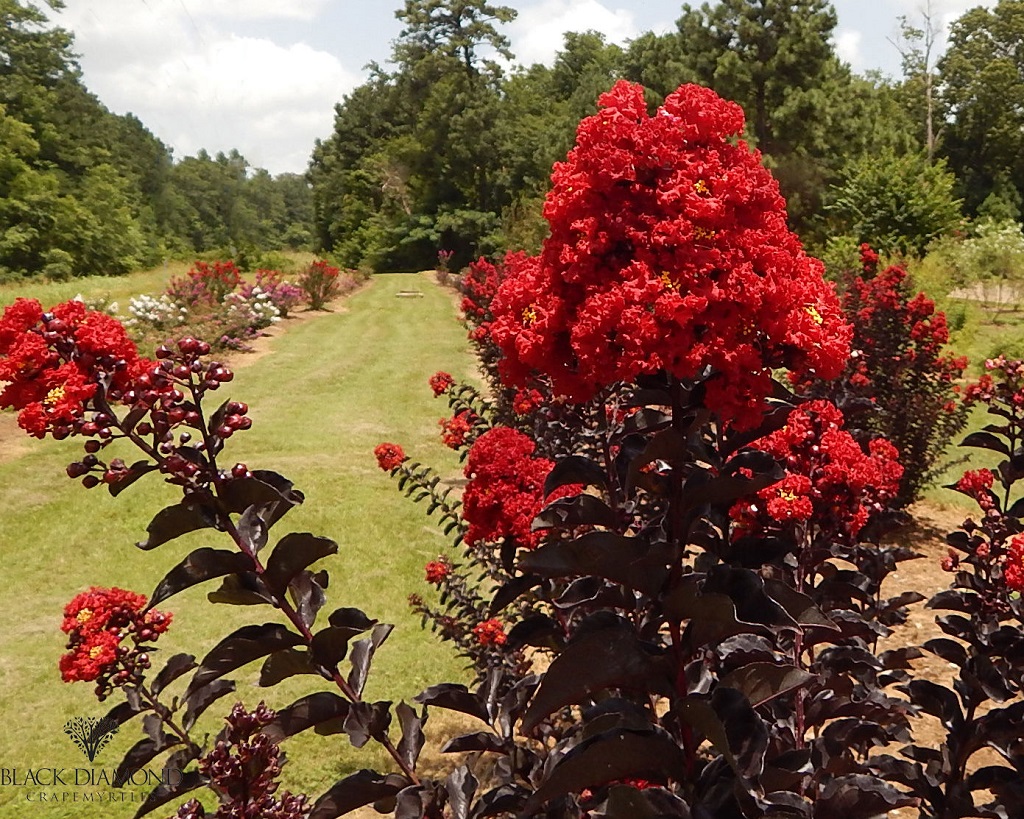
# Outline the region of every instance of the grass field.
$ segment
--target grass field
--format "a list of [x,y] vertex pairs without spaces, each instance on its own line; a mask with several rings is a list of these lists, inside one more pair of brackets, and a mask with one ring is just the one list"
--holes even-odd
[[[450,296],[425,275],[379,276],[333,312],[291,323],[271,343],[267,354],[240,359],[235,381],[223,389],[224,396],[248,402],[254,427],[229,441],[229,458],[282,472],[306,493],[307,501],[275,528],[272,540],[288,531],[309,531],[337,539],[340,553],[322,563],[332,573],[327,607],[355,606],[398,627],[378,655],[366,695],[374,699],[408,699],[429,684],[462,678],[461,663],[410,616],[405,600],[411,591],[423,592],[422,566],[446,547],[446,540],[418,507],[399,494],[388,475],[378,470],[371,449],[383,439],[401,443],[410,454],[457,478],[457,458],[438,441],[436,421],[448,407],[431,395],[426,379],[439,368],[466,378],[474,367]],[[88,585],[121,586],[148,594],[162,575],[190,549],[202,545],[227,547],[210,532],[185,537],[146,554],[134,548],[152,514],[176,500],[175,493],[152,475],[115,500],[100,490],[87,491],[64,476],[64,466],[82,452],[74,442],[29,441],[7,422],[0,471],[4,500],[0,521],[4,566],[0,607],[0,711],[7,723],[0,735],[0,768],[90,768],[88,761],[62,732],[65,721],[76,715],[102,715],[113,702],[97,704],[87,684],[62,684],[55,666],[64,644],[58,628],[63,604]],[[202,586],[171,599],[163,608],[174,611],[175,622],[160,643],[165,655],[182,649],[201,655],[237,625],[274,619],[272,610],[209,605]],[[344,736],[324,738],[309,735],[288,742],[285,787],[317,795],[339,775],[383,762],[377,754],[352,750]],[[137,804],[26,803],[26,795],[54,789],[0,786],[0,818],[28,816],[61,819],[89,815],[116,818],[132,816]],[[274,707],[318,688],[312,677],[268,690],[257,689],[255,667],[235,673],[239,697],[252,706],[264,697]],[[130,722],[90,767],[110,769],[140,736],[140,726]],[[213,707],[204,728],[215,733],[220,715],[234,702],[230,696]],[[421,291],[422,298],[396,298],[401,290]],[[104,789],[81,786],[69,789],[82,794]]]

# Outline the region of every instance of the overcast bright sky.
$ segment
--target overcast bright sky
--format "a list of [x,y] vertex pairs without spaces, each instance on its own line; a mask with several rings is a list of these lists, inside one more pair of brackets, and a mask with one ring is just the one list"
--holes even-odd
[[[304,172],[315,139],[331,134],[334,104],[361,81],[368,61],[385,62],[401,27],[394,15],[402,0],[66,0],[67,8],[55,18],[74,33],[87,86],[114,112],[132,112],[181,158],[204,148],[212,153],[237,148],[252,164],[274,172]],[[678,0],[504,0],[518,11],[518,19],[505,29],[519,63],[550,62],[566,31],[597,30],[620,44],[647,30],[665,31],[672,28],[683,4]],[[888,39],[897,37],[899,14],[915,16],[926,0],[834,0],[840,21],[835,34],[838,52],[857,72],[875,68],[895,76],[899,70],[899,55]],[[975,5],[994,6],[993,0],[931,0],[934,14],[948,22]]]

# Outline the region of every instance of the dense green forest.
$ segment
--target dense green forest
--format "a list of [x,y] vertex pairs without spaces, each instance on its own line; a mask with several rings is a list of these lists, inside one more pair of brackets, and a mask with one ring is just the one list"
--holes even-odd
[[70,33],[52,25],[40,10],[25,0],[0,1],[0,278],[39,274],[55,277],[120,272],[170,256],[294,247],[317,247],[350,268],[403,269],[431,266],[440,250],[454,252],[453,265],[510,248],[535,249],[545,233],[540,208],[552,164],[566,155],[579,119],[595,110],[597,96],[621,78],[644,84],[652,107],[682,82],[699,82],[740,103],[747,113],[747,140],[760,149],[786,194],[793,226],[816,252],[869,240],[885,251],[919,255],[938,237],[964,234],[979,216],[1002,223],[1019,221],[1024,165],[1024,0],[1002,0],[993,9],[973,8],[952,25],[947,43],[939,42],[936,21],[926,12],[902,21],[900,78],[856,74],[836,55],[836,13],[828,0],[729,0],[682,7],[674,31],[644,34],[620,47],[589,31],[568,34],[552,65],[519,66],[503,29],[516,11],[484,0],[406,0],[396,14],[404,26],[386,65],[371,65],[366,81],[338,102],[333,133],[315,145],[307,176],[253,170],[238,152],[177,159],[136,117],[110,113],[83,85]]
[[397,15],[406,26],[394,44],[390,69],[373,66],[369,78],[338,105],[334,133],[314,148],[311,170],[319,242],[347,264],[400,268],[428,264],[439,249],[455,251],[455,263],[508,247],[534,247],[544,233],[539,211],[550,168],[570,148],[577,120],[595,110],[595,98],[619,77],[646,85],[652,107],[682,82],[699,82],[740,103],[747,113],[749,142],[758,147],[780,181],[795,229],[819,251],[830,241],[870,241],[891,252],[920,253],[934,238],[962,228],[964,218],[985,214],[1016,220],[1024,181],[1024,1],[1003,0],[993,10],[973,9],[952,25],[947,51],[938,63],[935,19],[905,19],[902,30],[903,77],[857,76],[837,57],[833,37],[838,18],[828,0],[723,0],[694,7],[683,4],[674,32],[643,34],[621,48],[593,32],[569,33],[552,66],[515,67],[502,27],[516,12],[484,0],[407,0]]
[[170,149],[132,115],[114,115],[83,85],[70,32],[52,26],[41,9],[18,0],[0,0],[0,281],[39,273],[55,279],[94,274],[120,274],[173,255],[186,257],[214,250],[235,251],[309,246],[311,242],[312,204],[308,182],[299,174],[273,176],[251,166],[236,151],[211,157],[206,152],[174,162]]

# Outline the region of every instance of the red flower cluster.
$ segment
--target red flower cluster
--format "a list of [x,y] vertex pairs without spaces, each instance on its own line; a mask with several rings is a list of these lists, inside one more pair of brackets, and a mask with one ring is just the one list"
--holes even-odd
[[957,490],[976,500],[981,508],[985,510],[992,509],[995,505],[991,491],[994,481],[994,475],[990,469],[982,469],[966,471],[955,486]]
[[[123,589],[93,587],[74,598],[65,608],[61,630],[69,635],[68,653],[61,657],[59,665],[64,682],[85,681],[98,681],[97,692],[101,699],[115,687],[137,682],[150,664],[148,656],[141,648],[141,644],[155,641],[170,626],[171,614],[146,609],[147,597]],[[130,647],[120,645],[129,636],[135,645]]]
[[905,357],[912,361],[917,358],[935,359],[942,364],[941,377],[948,382],[960,377],[967,364],[966,357],[941,356],[942,347],[949,342],[949,332],[944,312],[935,310],[935,303],[921,292],[910,298],[907,292],[907,271],[900,266],[892,266],[872,278],[855,278],[845,298],[845,307],[854,318],[857,334],[857,342],[862,348],[862,354],[869,358],[890,340],[883,337],[891,330],[890,325],[894,323],[907,329]]
[[18,299],[0,316],[0,382],[8,382],[0,395],[0,407],[17,409],[19,426],[31,435],[42,439],[48,432],[56,438],[64,438],[76,431],[100,381],[108,381],[111,397],[126,390],[134,379],[154,365],[139,355],[137,349],[117,320],[105,314],[87,310],[83,303],[74,300],[60,304],[45,313],[37,300]]
[[[491,303],[504,276],[504,268],[493,264],[482,257],[475,262],[471,262],[466,272],[462,277],[460,286],[463,296],[461,308],[466,321],[472,328],[487,324],[491,317]],[[520,256],[524,254],[518,253],[513,255]]]
[[819,530],[831,532],[838,536],[854,538],[868,521],[873,512],[881,511],[896,494],[903,471],[897,460],[898,454],[893,446],[883,439],[872,440],[866,455],[850,434],[842,429],[843,415],[832,403],[818,400],[810,402],[792,411],[785,427],[755,442],[753,447],[769,453],[783,464],[787,472],[786,478],[758,492],[760,503],[743,502],[733,507],[732,514],[738,525],[737,534],[790,521],[811,521]]
[[435,585],[439,584],[451,574],[452,567],[449,561],[444,558],[437,559],[439,560],[428,562],[425,567],[425,572],[426,582]]
[[454,384],[454,378],[448,373],[443,371],[439,371],[429,378],[429,384],[435,397],[439,397],[448,391]]
[[1003,570],[1004,579],[1007,586],[1011,591],[1024,592],[1024,534],[1018,534],[1011,539]]
[[397,468],[406,460],[406,456],[401,446],[393,443],[384,442],[378,445],[374,450],[378,465],[383,471],[391,471]]
[[577,144],[564,163],[556,165],[544,211],[552,232],[538,257],[507,256],[505,278],[492,304],[491,337],[504,353],[501,372],[510,385],[524,385],[539,373],[549,375],[555,392],[583,402],[606,385],[663,369],[678,378],[693,378],[709,365],[718,374],[707,383],[707,403],[738,428],[749,427],[759,420],[773,368],[783,367],[832,379],[841,372],[848,355],[850,329],[844,324],[834,288],[823,280],[821,263],[807,256],[786,223],[785,205],[775,180],[746,145],[732,139],[744,130],[743,110],[705,88],[687,84],[671,94],[653,117],[648,116],[642,87],[621,82],[600,99],[601,111],[579,124]]
[[505,645],[507,638],[502,623],[495,618],[491,618],[476,625],[472,630],[479,644],[483,646],[496,646]]
[[543,401],[543,396],[537,389],[518,389],[513,398],[512,405],[513,411],[519,416],[525,416],[529,414],[539,407]]
[[453,417],[446,419],[442,418],[438,422],[442,429],[442,440],[445,445],[454,450],[461,448],[466,442],[467,438],[473,430],[473,423],[476,419],[474,414],[468,410],[462,410]]
[[506,427],[497,427],[482,434],[470,448],[465,474],[469,480],[463,496],[463,516],[469,527],[465,539],[470,546],[511,537],[517,545],[532,549],[540,543],[540,533],[531,531],[531,523],[547,501],[561,496],[578,494],[582,487],[575,485],[563,488],[546,499],[543,493],[544,482],[554,463],[548,459],[533,457],[536,443],[524,434]]
[[860,247],[860,257],[863,274],[868,277],[874,276],[877,271],[880,255],[867,243],[862,243]]

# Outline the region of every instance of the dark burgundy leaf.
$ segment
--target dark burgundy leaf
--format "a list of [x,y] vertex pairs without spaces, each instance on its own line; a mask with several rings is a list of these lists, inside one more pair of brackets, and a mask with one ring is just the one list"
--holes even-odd
[[528,733],[545,717],[560,707],[582,702],[591,695],[611,687],[632,688],[666,694],[672,690],[665,659],[655,653],[653,647],[640,640],[631,623],[609,612],[599,612],[586,619],[560,655],[555,658],[542,680],[541,685],[523,718],[522,732]]
[[852,774],[828,780],[815,801],[813,816],[817,819],[835,819],[839,817],[846,819],[874,819],[880,815],[885,815],[895,808],[916,806],[920,800],[898,790],[891,785],[875,777],[859,774]]
[[289,533],[278,542],[266,564],[266,570],[263,574],[263,580],[274,593],[280,596],[291,581],[299,572],[318,560],[337,553],[338,545],[335,541],[305,533]]
[[233,681],[218,679],[195,691],[185,699],[186,711],[182,719],[183,726],[186,731],[191,729],[200,715],[214,702],[224,696],[235,691],[236,686]]
[[979,598],[976,594],[954,589],[938,592],[925,604],[926,608],[957,611],[968,613],[975,613],[979,607]]
[[274,653],[267,657],[261,669],[259,683],[260,687],[271,687],[292,676],[317,673],[311,663],[309,653],[304,650],[289,648]]
[[481,795],[473,814],[474,819],[483,819],[494,816],[520,812],[526,801],[528,793],[525,788],[517,785],[503,785]]
[[157,740],[148,737],[139,741],[128,751],[116,770],[112,778],[112,785],[119,788],[125,785],[132,773],[142,768],[161,752],[167,748],[180,744],[181,740],[174,735],[164,734]]
[[611,532],[588,532],[574,541],[549,544],[526,554],[520,561],[519,568],[546,577],[562,577],[597,576],[625,585],[649,595],[656,594],[667,576],[668,570],[664,560],[643,538],[627,537]]
[[592,495],[582,494],[576,496],[559,498],[541,510],[530,526],[533,531],[552,528],[559,529],[570,529],[582,526],[598,526],[608,528],[615,528],[619,522],[617,515],[604,501]]
[[546,802],[569,793],[578,793],[586,788],[629,777],[640,777],[662,781],[675,777],[685,764],[682,749],[666,734],[659,731],[641,732],[618,729],[591,736],[566,753],[523,807],[522,815],[535,816]]
[[329,626],[314,634],[311,643],[311,653],[318,663],[328,669],[335,667],[346,656],[348,649],[348,643],[352,636],[360,633],[365,629],[357,629]]
[[244,511],[236,525],[239,534],[248,549],[254,554],[258,554],[266,544],[268,539],[268,527],[260,516],[258,507],[252,506]]
[[279,710],[273,721],[260,731],[276,743],[330,720],[347,717],[349,710],[349,702],[336,694],[329,692],[317,692],[299,699],[286,708]]
[[490,605],[489,615],[494,616],[508,605],[516,600],[520,596],[542,582],[542,578],[537,575],[528,574],[513,578],[505,583],[497,592]]
[[543,491],[545,498],[563,485],[580,484],[604,487],[607,481],[605,472],[598,464],[584,457],[573,455],[559,460],[548,474]]
[[363,701],[349,703],[349,710],[344,722],[344,729],[354,747],[361,748],[372,738],[380,741],[385,737],[391,721],[390,701],[380,701],[371,703]]
[[155,750],[159,751],[166,747],[165,738],[172,739],[173,737],[164,734],[163,729],[163,722],[160,717],[154,713],[149,713],[143,719],[143,732],[158,746]]
[[838,630],[838,626],[816,605],[810,597],[801,593],[791,586],[781,581],[770,579],[764,579],[764,590],[768,597],[777,602],[800,626],[815,626],[834,630]]
[[422,728],[424,720],[415,710],[403,701],[396,707],[395,712],[398,718],[402,733],[397,749],[400,755],[410,769],[415,769],[418,758],[424,744],[425,739]]
[[1019,519],[1024,518],[1024,497],[1023,497],[1016,500],[1009,508],[1006,513],[1008,515]]
[[253,472],[253,477],[233,479],[226,484],[220,494],[220,499],[230,512],[242,513],[251,506],[269,505],[288,501],[275,487],[260,479]]
[[966,650],[962,644],[956,641],[945,638],[937,638],[925,642],[923,648],[960,668],[964,667],[967,661],[968,656]]
[[650,433],[666,428],[671,422],[672,416],[666,412],[648,407],[645,407],[628,415],[622,422],[621,428],[622,434],[645,433]]
[[745,696],[752,706],[757,707],[776,697],[789,693],[815,679],[815,675],[803,671],[795,666],[783,666],[772,663],[752,663],[735,670],[721,679],[718,685],[737,690]]
[[242,552],[201,547],[190,553],[162,579],[150,597],[147,609],[151,609],[161,602],[185,589],[214,578],[230,574],[252,571],[254,565],[252,559]]
[[445,784],[448,795],[448,804],[452,812],[453,819],[468,819],[471,805],[479,783],[469,768],[464,765],[458,768],[447,777]]
[[126,474],[114,482],[107,485],[109,493],[115,497],[145,475],[156,470],[158,467],[154,464],[144,460],[133,463],[128,469]]
[[911,701],[925,712],[940,719],[947,729],[957,731],[962,728],[964,721],[963,713],[958,699],[954,692],[943,686],[929,680],[917,679],[908,684],[907,691]]
[[139,819],[155,810],[170,801],[178,798],[206,784],[209,780],[197,771],[184,772],[180,777],[168,777],[173,780],[160,785],[151,792],[135,814],[135,819]]
[[288,586],[288,590],[300,618],[307,628],[312,628],[318,612],[326,603],[326,596],[321,581],[326,582],[326,572],[321,572],[315,574],[307,570],[303,570],[291,580]]
[[125,416],[119,423],[119,428],[125,432],[131,432],[142,418],[148,413],[150,408],[141,403],[135,405]]
[[154,679],[150,686],[151,693],[156,696],[168,685],[185,674],[197,667],[196,659],[192,654],[179,653],[171,657]]
[[119,726],[122,725],[143,711],[141,707],[135,704],[128,702],[122,702],[115,706],[105,715],[105,719],[112,720]]
[[351,653],[351,663],[352,667],[348,679],[349,686],[361,697],[364,688],[373,656],[376,650],[388,637],[395,626],[388,624],[378,624],[373,627],[371,636],[355,643]]
[[923,657],[925,655],[915,646],[906,646],[904,647],[885,651],[878,655],[878,658],[881,663],[883,668],[887,670],[900,669],[907,669],[912,667],[910,661]]
[[969,447],[984,448],[998,452],[1006,456],[1011,455],[1009,447],[1005,442],[995,435],[989,432],[980,431],[969,434],[960,444],[960,446]]
[[364,769],[337,782],[314,803],[307,819],[333,819],[351,812],[360,807],[397,794],[409,782],[398,777],[390,776],[386,777],[376,772]]
[[488,732],[476,732],[455,737],[444,744],[441,749],[441,753],[472,752],[490,752],[502,754],[508,753],[501,739],[495,734]]
[[215,518],[209,510],[194,506],[187,506],[183,502],[164,508],[154,517],[147,528],[148,538],[135,544],[142,550],[150,550],[192,531],[213,527]]
[[564,628],[554,620],[546,615],[536,615],[519,622],[510,631],[507,636],[507,648],[512,649],[528,646],[547,648],[558,651],[564,644]]
[[251,474],[255,478],[272,487],[278,492],[282,500],[272,503],[265,507],[261,514],[269,529],[291,509],[304,501],[303,493],[295,489],[292,482],[278,473],[268,470],[253,470]]
[[260,625],[251,625],[240,628],[217,644],[203,659],[189,686],[185,696],[187,698],[210,682],[248,663],[282,649],[292,647],[303,642],[302,638],[282,625],[274,623],[267,623]]
[[595,601],[602,592],[607,591],[608,587],[603,579],[598,577],[589,576],[576,579],[569,583],[564,592],[552,602],[558,609],[570,609],[583,603]]
[[369,618],[361,609],[350,607],[341,607],[329,614],[328,621],[332,627],[351,629],[353,634],[361,633],[373,627],[379,621]]
[[463,713],[473,716],[485,722],[489,721],[487,712],[479,698],[473,694],[463,684],[444,683],[429,687],[413,698],[417,702],[425,705],[438,707]]
[[209,593],[206,598],[212,603],[235,605],[274,605],[274,599],[271,597],[255,572],[245,572],[226,576],[218,589]]

